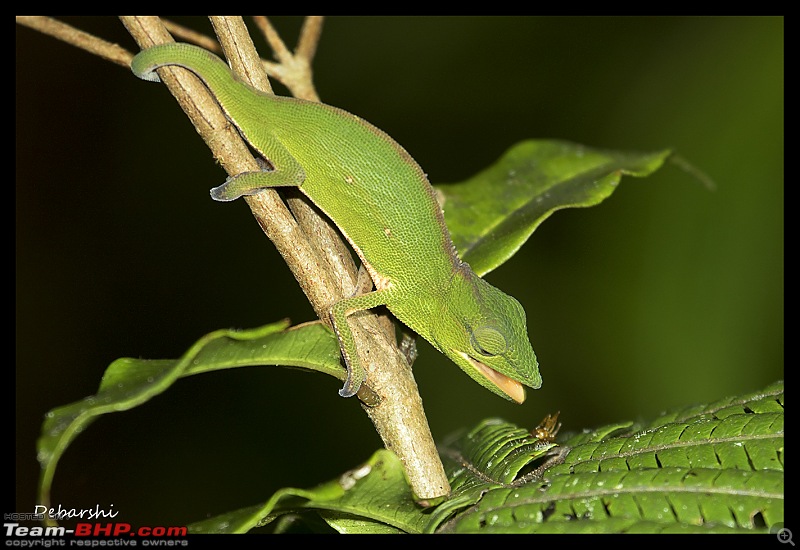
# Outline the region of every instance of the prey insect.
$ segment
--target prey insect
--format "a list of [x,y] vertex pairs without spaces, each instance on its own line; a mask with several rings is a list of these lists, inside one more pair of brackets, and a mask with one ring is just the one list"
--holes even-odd
[[547,414],[540,424],[531,431],[531,435],[541,441],[551,443],[555,442],[555,438],[562,425],[558,420],[560,410],[554,414]]

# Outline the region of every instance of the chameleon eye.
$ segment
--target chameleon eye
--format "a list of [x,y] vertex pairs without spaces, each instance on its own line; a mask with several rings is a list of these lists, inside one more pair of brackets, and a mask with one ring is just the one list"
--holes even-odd
[[503,354],[507,349],[507,345],[506,340],[502,333],[490,327],[477,327],[472,331],[471,338],[471,343],[474,349],[481,355],[491,357]]

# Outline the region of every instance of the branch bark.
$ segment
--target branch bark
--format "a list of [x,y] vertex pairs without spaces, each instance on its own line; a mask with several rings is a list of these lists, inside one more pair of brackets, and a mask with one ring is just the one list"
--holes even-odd
[[[434,443],[411,370],[398,348],[392,322],[371,312],[362,312],[351,316],[351,324],[359,346],[359,353],[368,377],[358,396],[387,448],[395,452],[402,462],[416,499],[422,505],[431,504],[449,493],[450,488]],[[245,199],[261,228],[278,249],[320,318],[328,324],[328,310],[334,302],[356,291],[357,277],[351,254],[334,227],[299,193],[293,194],[285,203],[275,190],[267,190]],[[231,175],[259,169],[247,146],[200,81],[189,72],[179,68],[159,68],[159,74],[223,167]],[[265,91],[271,91],[267,77],[244,24],[239,17],[213,17],[212,22],[224,51],[234,70],[242,79]],[[142,49],[173,40],[162,23],[157,17],[123,16],[121,20]]]

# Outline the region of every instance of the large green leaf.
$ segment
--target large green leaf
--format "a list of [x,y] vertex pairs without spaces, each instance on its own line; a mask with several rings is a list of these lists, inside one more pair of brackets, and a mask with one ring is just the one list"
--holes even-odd
[[166,390],[181,377],[217,370],[248,366],[282,365],[300,367],[325,373],[342,380],[346,379],[346,372],[340,364],[339,349],[334,334],[320,323],[309,323],[288,329],[288,320],[249,330],[218,330],[199,339],[179,360],[149,360],[122,358],[112,362],[104,374],[97,395],[48,411],[37,446],[37,457],[42,468],[40,484],[40,502],[48,505],[50,488],[58,461],[73,439],[100,415],[127,410],[142,404]]
[[446,222],[460,256],[480,276],[506,262],[525,242],[539,225],[557,209],[594,206],[612,194],[623,174],[645,178],[660,167],[671,152],[637,153],[594,149],[565,141],[545,140],[527,140],[519,143],[507,151],[496,163],[462,183],[435,185],[443,199],[443,206]]
[[569,533],[590,532],[767,532],[784,521],[783,425],[783,383],[777,383],[762,391],[668,414],[643,427],[619,433],[626,425],[613,425],[591,432],[578,434],[563,443],[569,449],[562,464],[549,468],[541,481],[490,489],[477,505],[439,527],[441,532],[525,532]]
[[445,442],[440,450],[453,491],[451,498],[433,510],[415,507],[399,461],[390,451],[380,450],[365,464],[338,479],[310,490],[282,489],[263,505],[255,506],[190,526],[192,532],[241,532],[277,521],[280,517],[303,518],[314,514],[338,532],[479,533],[766,533],[784,522],[783,425],[783,382],[778,382],[759,392],[672,412],[639,427],[627,421],[569,435],[559,444],[533,437],[529,431],[496,419],[485,420],[476,427]]

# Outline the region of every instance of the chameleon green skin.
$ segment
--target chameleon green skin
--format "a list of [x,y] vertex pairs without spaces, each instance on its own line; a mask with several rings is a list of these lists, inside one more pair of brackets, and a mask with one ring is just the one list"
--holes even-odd
[[154,69],[173,64],[192,71],[205,83],[242,135],[275,169],[241,174],[210,191],[215,200],[228,201],[275,186],[296,186],[336,224],[354,248],[373,279],[376,290],[337,301],[329,312],[349,373],[340,394],[346,398],[355,394],[365,379],[365,371],[357,356],[355,342],[346,317],[353,312],[384,305],[402,322],[431,343],[480,384],[499,395],[521,403],[526,398],[522,384],[537,389],[542,385],[537,360],[528,338],[524,310],[517,301],[478,277],[457,255],[434,192],[421,168],[401,146],[380,130],[355,115],[324,104],[262,93],[236,79],[224,62],[206,50],[185,43],[156,46],[137,54],[130,67],[141,79],[159,81]]

